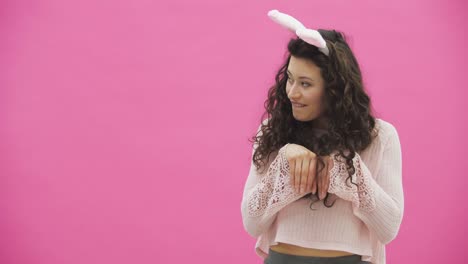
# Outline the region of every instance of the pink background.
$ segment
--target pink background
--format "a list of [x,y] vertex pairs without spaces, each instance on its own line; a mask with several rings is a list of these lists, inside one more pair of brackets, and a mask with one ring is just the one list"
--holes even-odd
[[467,124],[466,112],[467,6],[464,1],[402,1],[243,1],[189,1],[3,0],[0,4],[0,123],[0,264],[153,263],[263,263],[253,250],[255,240],[244,231],[240,211],[241,198],[250,163],[251,145],[248,141],[258,127],[267,91],[285,54],[287,41],[292,35],[267,19],[267,10],[276,9],[293,15],[312,28],[333,28],[346,32],[363,70],[365,84],[372,99],[377,116],[393,124],[398,130],[402,146],[405,199],[405,213],[399,236],[387,246],[387,263],[462,263],[468,256],[466,249],[467,218],[466,188],[468,181],[465,157]]

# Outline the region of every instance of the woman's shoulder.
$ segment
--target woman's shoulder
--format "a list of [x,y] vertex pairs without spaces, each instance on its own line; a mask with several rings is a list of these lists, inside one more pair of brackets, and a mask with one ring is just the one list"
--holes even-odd
[[[384,146],[388,140],[392,138],[393,137],[398,137],[398,132],[395,126],[390,122],[381,118],[375,118],[375,122],[374,131],[376,136],[371,144],[374,145]],[[261,127],[267,125],[268,122],[270,118],[265,118],[259,126],[258,128],[258,132],[260,132]]]
[[378,148],[383,148],[387,145],[388,140],[394,137],[398,137],[398,133],[395,126],[391,123],[390,122],[380,118],[375,118],[375,125],[374,129],[376,133],[376,137],[373,140],[371,144],[373,148],[377,147]]
[[380,118],[375,118],[376,124],[375,128],[377,129],[378,134],[381,139],[385,142],[390,138],[396,136],[398,136],[398,133],[396,128],[393,124],[388,121],[384,120]]

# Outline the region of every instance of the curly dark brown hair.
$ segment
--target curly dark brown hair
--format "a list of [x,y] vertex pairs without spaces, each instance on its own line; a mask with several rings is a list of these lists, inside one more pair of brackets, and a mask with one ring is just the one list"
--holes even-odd
[[[331,30],[318,29],[319,32],[325,40],[329,51],[329,57],[324,54],[315,46],[309,44],[298,38],[291,39],[287,46],[288,52],[286,61],[280,68],[275,77],[275,84],[268,90],[268,97],[264,104],[265,110],[261,118],[262,125],[256,135],[249,140],[256,147],[252,159],[257,169],[264,168],[272,152],[277,151],[288,142],[304,146],[311,151],[317,154],[317,174],[323,169],[325,164],[322,157],[336,151],[345,159],[349,175],[347,179],[353,183],[351,176],[356,172],[352,161],[357,151],[364,150],[371,142],[376,135],[374,128],[376,123],[371,110],[371,103],[370,98],[364,90],[360,67],[342,32]],[[288,77],[286,72],[291,56],[309,60],[320,68],[321,75],[325,82],[324,107],[322,114],[327,123],[327,132],[320,136],[315,135],[311,129],[315,126],[314,120],[304,122],[296,120],[292,114],[292,106],[286,92],[286,85]],[[310,194],[303,196],[311,198],[314,202],[319,200],[318,192],[314,195]],[[324,200],[324,206],[331,207],[334,203],[328,205],[329,192]],[[269,122],[262,122],[267,118]]]

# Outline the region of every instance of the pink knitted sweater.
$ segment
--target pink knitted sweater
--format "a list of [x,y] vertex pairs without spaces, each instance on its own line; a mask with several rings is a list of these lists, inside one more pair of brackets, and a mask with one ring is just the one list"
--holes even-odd
[[[295,192],[290,183],[289,165],[284,154],[287,144],[271,155],[267,170],[261,174],[252,162],[245,185],[241,205],[241,211],[245,230],[256,239],[255,251],[261,258],[266,258],[270,246],[282,242],[308,248],[339,250],[362,255],[362,260],[377,264],[385,264],[385,245],[396,237],[402,220],[404,204],[402,181],[402,161],[401,148],[398,133],[392,124],[377,118],[375,127],[379,134],[364,151],[358,152],[353,160],[355,172],[352,176],[353,182],[357,183],[358,187],[346,180],[348,174],[343,158],[336,158],[330,171],[329,201],[337,200],[331,208],[324,207],[323,200],[314,203],[311,210],[309,205],[312,201]],[[258,146],[254,145],[252,155]]]

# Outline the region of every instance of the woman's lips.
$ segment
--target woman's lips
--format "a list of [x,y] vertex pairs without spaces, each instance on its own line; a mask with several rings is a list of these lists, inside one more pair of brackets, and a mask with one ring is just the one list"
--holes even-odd
[[292,103],[293,106],[299,108],[305,107],[306,105],[296,103]]

